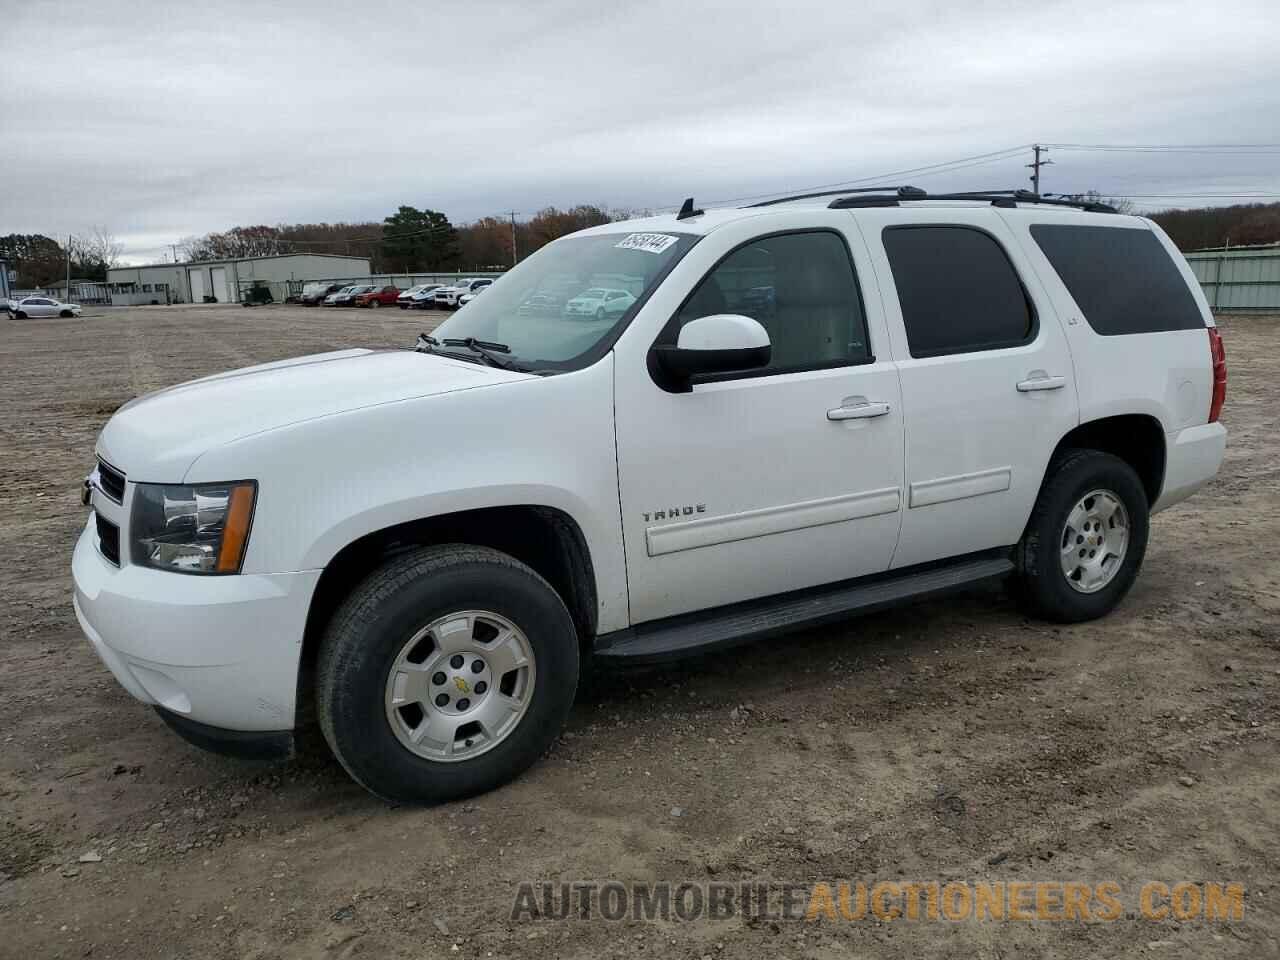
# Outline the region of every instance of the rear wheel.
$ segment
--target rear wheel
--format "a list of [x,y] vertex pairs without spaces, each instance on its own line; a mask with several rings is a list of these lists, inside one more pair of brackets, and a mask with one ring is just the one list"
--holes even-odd
[[324,638],[317,673],[318,713],[326,740],[346,770],[370,791],[389,800],[422,803],[442,802],[485,791],[507,782],[532,764],[556,739],[572,704],[579,673],[577,636],[570,615],[559,597],[540,575],[508,555],[487,548],[453,545],[419,549],[390,561],[357,588],[338,611]]
[[1133,468],[1115,456],[1092,450],[1068,450],[1052,463],[1018,551],[1017,594],[1033,614],[1061,622],[1077,622],[1104,616],[1120,602],[1133,584],[1144,557],[1149,533],[1149,507],[1144,487]]
[[376,299],[370,301],[368,305],[373,308],[379,308],[381,305],[381,301]]

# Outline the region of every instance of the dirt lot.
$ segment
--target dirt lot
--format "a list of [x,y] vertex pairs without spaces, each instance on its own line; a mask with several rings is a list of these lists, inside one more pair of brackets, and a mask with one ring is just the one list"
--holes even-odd
[[[901,610],[667,669],[609,675],[576,706],[568,733],[548,757],[512,786],[472,802],[430,809],[393,809],[365,795],[320,751],[279,767],[255,767],[199,753],[123,693],[81,637],[70,606],[69,556],[84,515],[77,496],[97,432],[116,406],[146,390],[235,366],[353,345],[406,345],[435,315],[280,308],[115,309],[76,320],[0,322],[0,555],[11,558],[0,570],[0,957],[777,957],[1280,956],[1280,703],[1280,317],[1224,320],[1230,371],[1228,460],[1220,477],[1196,499],[1156,518],[1145,568],[1129,600],[1105,621],[1065,629],[1023,619],[996,590]],[[687,880],[1117,881],[1127,914],[1114,922],[829,922],[509,920],[519,880]],[[1241,881],[1247,890],[1243,922],[1149,921],[1136,912],[1142,882]]]

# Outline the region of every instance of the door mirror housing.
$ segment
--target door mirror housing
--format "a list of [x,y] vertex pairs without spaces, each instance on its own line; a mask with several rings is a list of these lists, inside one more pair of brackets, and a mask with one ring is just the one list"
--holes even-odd
[[692,320],[680,329],[676,345],[660,345],[652,348],[657,370],[662,376],[664,388],[674,392],[687,392],[691,390],[693,376],[756,369],[767,366],[771,358],[771,346],[768,333],[759,322],[748,316],[733,314],[714,314]]

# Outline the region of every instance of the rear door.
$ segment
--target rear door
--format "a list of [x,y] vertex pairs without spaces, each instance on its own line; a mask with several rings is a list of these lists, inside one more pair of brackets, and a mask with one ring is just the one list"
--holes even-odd
[[885,312],[900,375],[906,434],[906,505],[893,568],[1014,544],[1020,539],[1057,440],[1078,423],[1079,411],[1070,351],[1058,317],[1004,221],[992,209],[969,207],[866,210],[853,213],[864,233],[884,296]]

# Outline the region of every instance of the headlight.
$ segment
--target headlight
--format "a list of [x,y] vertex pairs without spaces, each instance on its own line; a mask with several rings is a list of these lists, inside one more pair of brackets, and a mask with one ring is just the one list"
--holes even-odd
[[256,496],[256,482],[242,482],[175,486],[158,484],[137,484],[132,513],[130,557],[131,562],[156,568],[194,574],[234,574],[240,571],[248,538]]

